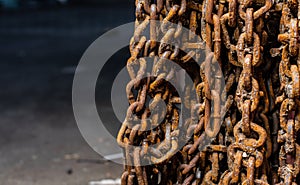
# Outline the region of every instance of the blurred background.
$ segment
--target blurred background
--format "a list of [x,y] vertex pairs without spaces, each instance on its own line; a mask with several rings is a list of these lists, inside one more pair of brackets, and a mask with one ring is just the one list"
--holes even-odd
[[[1,86],[0,97],[0,185],[85,185],[89,182],[103,179],[120,177],[123,166],[105,161],[95,152],[90,148],[81,135],[75,121],[72,108],[72,81],[76,67],[82,55],[91,43],[105,32],[117,26],[130,22],[134,20],[134,0],[0,0],[0,82]],[[120,66],[125,64],[127,56],[122,53],[116,56]],[[105,138],[99,138],[99,142],[105,143]],[[108,148],[110,143],[106,143]]]

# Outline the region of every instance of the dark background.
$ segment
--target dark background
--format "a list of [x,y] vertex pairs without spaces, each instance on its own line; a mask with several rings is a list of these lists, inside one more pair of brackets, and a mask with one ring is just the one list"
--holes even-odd
[[[118,0],[72,0],[67,2],[52,0],[20,0],[7,4],[7,0],[0,0],[0,82],[1,86],[0,93],[0,184],[7,185],[84,185],[93,180],[98,180],[106,178],[118,178],[121,174],[122,166],[109,162],[101,162],[101,157],[91,149],[81,136],[75,121],[72,108],[72,80],[77,65],[82,55],[89,45],[102,34],[110,29],[134,20],[134,1]],[[118,61],[126,63],[126,55],[119,54]],[[99,138],[99,142],[105,143],[105,138]]]

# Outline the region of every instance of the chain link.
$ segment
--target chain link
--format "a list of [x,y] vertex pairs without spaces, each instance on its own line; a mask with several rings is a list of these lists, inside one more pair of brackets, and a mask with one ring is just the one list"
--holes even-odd
[[[131,56],[127,62],[127,68],[131,79],[126,88],[129,105],[126,117],[119,131],[117,138],[118,143],[124,150],[126,165],[121,178],[122,185],[174,184],[211,185],[241,184],[246,185],[294,185],[299,184],[300,156],[299,134],[300,126],[300,87],[299,74],[300,70],[299,37],[300,2],[293,0],[203,0],[136,0],[136,16],[135,31],[130,43]],[[171,60],[187,71],[193,80],[193,84],[184,86],[184,97],[180,97],[178,93],[168,81],[175,82],[180,76],[177,68],[166,65],[166,60]],[[182,32],[183,28],[189,29],[191,33],[187,36]],[[181,112],[187,112],[189,116],[180,119]],[[146,166],[140,165],[145,161],[155,164]],[[181,149],[179,144],[183,140],[187,142]],[[148,67],[152,69],[151,74],[146,75]],[[167,106],[163,109],[159,109],[162,102]],[[225,78],[225,87],[221,83],[221,78]],[[176,24],[177,28],[170,26],[170,22]],[[156,21],[163,22],[159,28]],[[209,76],[214,71],[215,79]],[[177,104],[183,104],[183,108],[178,108]],[[143,59],[147,56],[151,61]],[[132,146],[142,146],[136,149]],[[150,31],[146,33],[147,26]],[[188,52],[182,52],[181,48]],[[197,65],[197,61],[203,61]]]

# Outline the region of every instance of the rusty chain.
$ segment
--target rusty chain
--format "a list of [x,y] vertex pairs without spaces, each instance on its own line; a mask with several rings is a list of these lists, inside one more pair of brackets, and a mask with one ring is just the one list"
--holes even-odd
[[[269,185],[292,185],[299,184],[300,156],[299,134],[300,126],[300,83],[299,79],[300,67],[299,40],[300,1],[292,0],[173,0],[135,0],[136,12],[135,32],[130,41],[130,57],[127,62],[128,73],[131,79],[126,88],[129,105],[126,116],[117,136],[118,144],[124,149],[125,161],[125,169],[121,179],[122,185],[174,184],[211,185],[216,184]],[[166,65],[168,60],[177,64],[189,74],[194,83],[183,86],[184,97],[181,97],[171,83],[177,83],[180,76],[178,67]],[[183,28],[190,29],[189,35],[182,32]],[[180,118],[182,111],[188,115]],[[214,72],[214,78],[207,74]],[[185,142],[184,146],[179,146],[181,141]],[[226,81],[222,87],[222,77]],[[150,66],[151,72],[146,71]],[[170,22],[177,26],[170,26]],[[161,103],[166,105],[162,109]],[[153,165],[143,165],[145,163]],[[183,105],[180,109],[179,104]]]

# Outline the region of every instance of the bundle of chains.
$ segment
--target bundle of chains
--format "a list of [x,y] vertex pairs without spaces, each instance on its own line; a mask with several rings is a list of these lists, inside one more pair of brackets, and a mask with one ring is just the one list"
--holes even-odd
[[[126,90],[130,106],[117,138],[118,143],[124,150],[126,165],[121,180],[123,185],[173,184],[212,185],[216,184],[269,185],[299,185],[300,151],[299,141],[300,117],[300,87],[299,74],[300,70],[299,37],[300,1],[294,0],[147,0],[136,0],[136,23],[135,32],[130,42],[131,57],[126,64],[131,79]],[[185,96],[181,98],[169,81],[176,81],[178,74],[176,67],[166,70],[164,66],[165,60],[171,60],[185,70],[193,80],[193,84],[184,87]],[[163,112],[155,109],[161,99],[167,105]],[[200,37],[196,39],[192,34],[181,36],[183,27]],[[151,76],[143,78],[147,66],[153,66]],[[205,73],[215,70],[216,78],[210,79]],[[158,29],[152,20],[162,21],[162,25]],[[168,28],[167,21],[176,24],[178,28]],[[181,111],[187,112],[189,116],[180,119]],[[141,165],[142,160],[154,164],[145,166]],[[178,143],[182,140],[187,140],[182,148]],[[225,86],[221,87],[221,78],[225,78]],[[144,57],[153,57],[152,61],[145,60]],[[157,35],[162,35],[161,40],[157,41]],[[149,26],[150,33],[143,32]],[[218,72],[216,68],[217,64],[222,70]],[[204,60],[199,67],[198,61]],[[213,87],[208,86],[214,80]],[[207,52],[199,52],[205,48]],[[192,91],[196,92],[194,99]],[[178,48],[185,48],[184,52]],[[177,104],[183,104],[182,108]],[[131,146],[141,146],[136,148]]]

